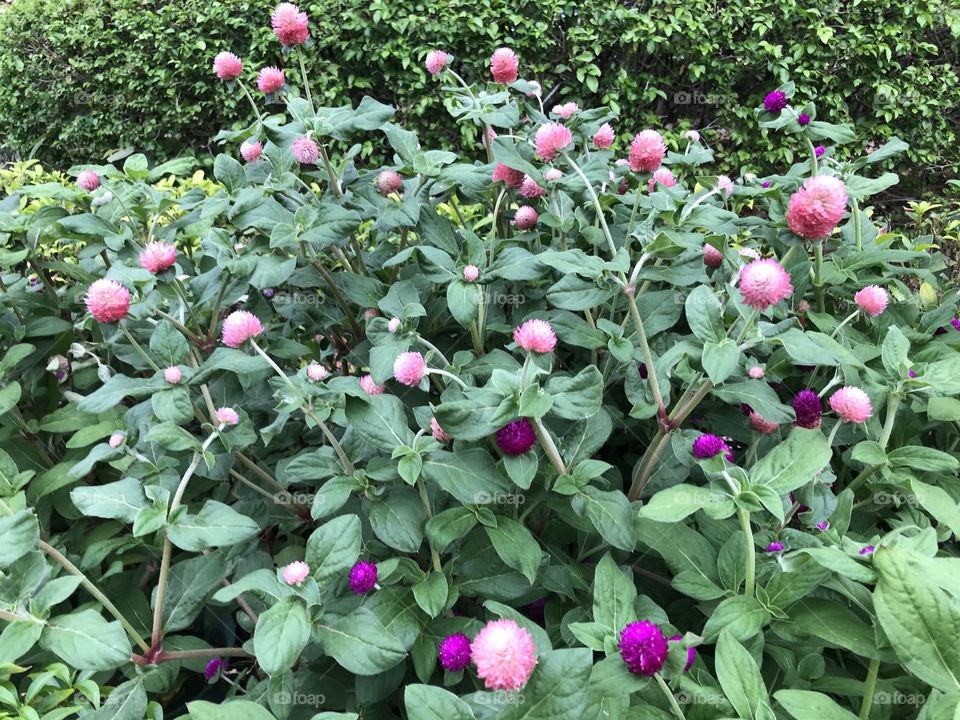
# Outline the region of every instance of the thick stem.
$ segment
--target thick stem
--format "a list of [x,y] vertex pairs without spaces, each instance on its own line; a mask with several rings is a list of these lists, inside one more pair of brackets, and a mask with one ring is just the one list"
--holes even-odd
[[159,654],[157,658],[157,662],[185,659],[195,659],[209,657],[253,657],[251,654],[241,648],[234,647],[230,648],[222,647],[220,648],[204,648],[176,651],[165,651]]
[[[433,517],[433,513],[423,480],[422,475],[417,478],[417,485],[420,498],[426,514],[429,520]],[[442,567],[439,555],[432,542],[428,540],[433,568],[437,572],[442,572]]]
[[754,538],[750,522],[750,513],[738,507],[737,513],[744,536],[744,540],[746,555],[745,583],[744,594],[748,597],[753,597],[754,593],[756,560]]
[[896,416],[900,401],[900,397],[896,394],[892,392],[888,395],[885,421],[878,441],[881,447],[885,450],[893,430]]
[[563,153],[563,157],[579,176],[584,183],[592,201],[605,237],[607,241],[609,250],[612,258],[616,255],[616,247],[613,241],[612,236],[606,222],[603,210],[598,197],[592,185],[578,165],[567,153]]
[[655,673],[654,678],[668,700],[671,708],[671,710],[678,720],[685,720],[685,716],[675,697],[660,674],[661,673]]
[[305,95],[312,112],[314,113],[312,97],[310,89],[308,76],[304,61],[304,52],[302,48],[298,52],[298,58],[302,81],[303,82]]
[[859,715],[859,720],[868,720],[872,707],[880,663],[879,659],[873,659],[870,663],[867,676],[865,680],[864,693]]
[[121,331],[126,337],[131,344],[144,359],[147,363],[155,372],[159,372],[161,370],[139,343],[134,339],[132,335],[125,326],[121,323],[119,327]]
[[814,275],[814,291],[819,313],[825,312],[824,288],[821,276],[823,261],[823,242],[815,242],[814,247],[815,258]]
[[327,173],[330,187],[334,195],[338,198],[342,197],[342,192],[335,172],[330,161],[324,144],[320,144],[320,153],[324,167]]
[[632,319],[637,333],[641,351],[648,370],[648,377],[654,400],[661,414],[665,414],[665,406],[651,352],[641,317],[632,290],[628,287],[625,292]]
[[813,176],[817,175],[818,171],[818,160],[815,148],[812,142],[809,138],[805,136],[805,139],[811,159],[811,175]]
[[537,436],[544,450],[547,457],[559,475],[563,475],[567,474],[567,470],[557,447],[549,433],[543,424],[540,418],[532,418],[532,422]]
[[430,369],[424,374],[428,374],[440,375],[456,382],[463,388],[465,389],[469,386],[457,376],[445,370],[437,369]]
[[858,201],[853,198],[851,207],[853,215],[854,225],[854,231],[856,247],[858,252],[862,252],[862,222],[859,209]]

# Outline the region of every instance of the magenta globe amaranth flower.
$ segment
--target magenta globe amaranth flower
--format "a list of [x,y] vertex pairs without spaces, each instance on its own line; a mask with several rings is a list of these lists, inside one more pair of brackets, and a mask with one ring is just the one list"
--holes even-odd
[[214,414],[214,420],[218,425],[229,426],[236,426],[240,421],[239,414],[234,409],[227,407],[217,408]]
[[692,452],[695,458],[702,460],[712,458],[722,453],[728,452],[730,448],[723,439],[716,435],[710,434],[702,434],[695,439],[692,446]]
[[824,532],[829,529],[830,525],[828,521],[824,520],[825,521],[818,522],[816,527],[819,531]]
[[794,292],[790,276],[776,260],[770,258],[753,261],[742,268],[740,274],[740,289],[743,300],[746,304],[759,310],[765,310],[790,296]]
[[767,94],[764,99],[763,104],[766,111],[770,113],[778,113],[787,106],[787,98],[785,93],[780,90],[776,90]]
[[669,649],[667,640],[658,626],[647,620],[628,624],[621,632],[619,643],[620,654],[631,673],[640,674],[650,677],[654,675],[662,668],[666,661]]
[[96,172],[89,170],[84,170],[79,173],[76,183],[82,189],[91,192],[100,187],[100,179]]
[[765,549],[765,552],[770,553],[774,553],[783,551],[784,547],[783,543],[774,541],[768,544]]
[[479,275],[479,268],[475,265],[471,264],[464,267],[462,272],[463,278],[466,282],[474,282],[478,279]]
[[438,658],[441,666],[447,671],[456,672],[465,668],[471,661],[471,641],[463,632],[446,636],[438,645]]
[[446,433],[436,418],[437,417],[431,417],[430,422],[431,435],[439,442],[448,442],[454,438],[447,433]]
[[805,126],[809,124],[811,120],[810,116],[805,113],[801,113],[798,117],[798,122],[801,126]]
[[498,446],[506,455],[517,456],[527,452],[536,442],[536,435],[530,420],[526,418],[520,418],[499,429],[494,436]]
[[278,5],[271,17],[271,25],[278,39],[286,46],[294,46],[303,44],[309,37],[308,17],[305,12],[301,12],[298,6],[291,3],[285,2]]
[[510,48],[502,47],[496,50],[492,55],[490,61],[490,68],[494,81],[501,84],[509,84],[515,82],[518,77],[518,71],[519,61],[514,51]]
[[847,206],[848,197],[844,183],[838,178],[828,175],[817,175],[804,181],[802,187],[790,197],[786,218],[790,231],[808,240],[822,240],[830,234],[842,218]]
[[532,206],[521,206],[516,212],[514,218],[514,225],[521,230],[529,230],[536,226],[539,217],[537,212]]
[[794,398],[791,403],[796,415],[795,425],[805,428],[812,429],[820,427],[822,412],[822,403],[820,398],[816,392],[808,389],[803,389]]
[[361,387],[367,395],[372,396],[383,394],[386,389],[385,385],[377,384],[373,379],[371,375],[367,374],[360,378],[359,383]]
[[366,561],[358,561],[350,570],[348,578],[348,583],[352,592],[356,594],[364,594],[377,587],[378,576],[378,572],[376,564]]
[[528,176],[524,176],[524,178],[519,189],[519,194],[528,199],[534,199],[540,197],[546,193],[545,188],[536,183],[534,179]]
[[492,690],[518,690],[526,684],[536,664],[536,647],[529,632],[512,620],[500,619],[487,623],[476,636],[471,644],[471,658],[477,669],[477,676],[484,680],[485,688]]
[[226,669],[228,665],[227,661],[223,658],[216,657],[210,660],[206,665],[203,672],[204,679],[206,682],[210,682],[218,678]]
[[593,144],[598,149],[609,149],[612,145],[615,139],[615,131],[609,123],[603,123],[593,136]]
[[215,56],[213,63],[215,73],[220,80],[227,81],[233,81],[241,75],[243,67],[241,59],[233,53],[226,51],[222,51]]
[[263,150],[263,146],[261,142],[257,140],[253,141],[246,141],[241,144],[240,149],[240,153],[244,160],[249,163],[257,161],[261,155]]
[[869,545],[862,548],[859,552],[859,556],[865,556],[873,554],[875,551],[875,546]]
[[497,163],[492,174],[492,179],[493,183],[502,182],[511,188],[518,188],[522,185],[525,175],[522,171],[516,170],[509,167],[503,163]]
[[[684,667],[684,672],[687,672],[692,667],[697,655],[695,647],[689,647],[687,650],[687,658]],[[667,639],[671,642],[681,642],[683,638],[681,635],[674,635]]]
[[648,181],[648,192],[653,192],[655,188],[658,184],[664,187],[671,187],[676,186],[677,181],[673,174],[668,168],[661,167],[654,171],[654,172]]
[[576,102],[567,102],[567,103],[555,105],[550,112],[564,119],[568,119],[578,112],[580,110]]
[[150,242],[145,245],[144,250],[140,252],[138,257],[139,263],[143,268],[154,274],[164,271],[173,265],[176,260],[176,249],[173,245],[162,242]]
[[722,252],[709,243],[705,243],[703,246],[703,261],[706,266],[712,268],[718,268],[722,266],[724,257]]
[[85,305],[96,321],[103,323],[109,323],[116,322],[126,317],[129,308],[131,296],[129,290],[117,281],[110,279],[101,279],[93,282],[88,289],[84,299]]
[[843,422],[856,423],[863,423],[872,416],[872,405],[869,397],[862,389],[852,386],[845,386],[836,391],[830,398],[829,403],[832,410],[840,417]]
[[748,415],[749,422],[753,430],[761,434],[772,434],[779,428],[778,424],[769,420],[754,410],[752,410]]
[[814,148],[815,156],[818,158],[822,156],[825,153],[826,149],[823,145],[819,145]]
[[403,179],[398,173],[392,170],[383,170],[377,176],[374,183],[378,192],[383,195],[388,195],[392,193],[397,192],[403,188]]

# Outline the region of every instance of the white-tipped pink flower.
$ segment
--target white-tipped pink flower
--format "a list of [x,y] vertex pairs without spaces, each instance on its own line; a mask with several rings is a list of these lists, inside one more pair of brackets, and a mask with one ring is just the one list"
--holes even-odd
[[501,182],[512,188],[519,188],[522,184],[525,174],[521,171],[513,169],[502,163],[497,163],[494,168],[492,175],[492,180],[494,183]]
[[540,353],[545,353],[553,351],[557,343],[557,337],[549,322],[539,319],[529,319],[513,331],[513,339],[524,350]]
[[241,75],[243,66],[240,58],[233,53],[226,51],[222,51],[215,56],[213,64],[215,72],[218,78],[225,81],[233,81]]
[[703,261],[706,266],[712,268],[719,268],[723,263],[723,253],[712,245],[706,242],[703,246]]
[[734,188],[734,184],[730,177],[723,175],[717,176],[717,188],[725,197],[729,197],[733,194]]
[[536,155],[545,161],[551,161],[561,151],[573,142],[571,131],[560,123],[549,123],[541,126],[537,131],[535,137]]
[[399,318],[393,316],[388,322],[387,328],[390,333],[395,333],[401,328],[402,322]]
[[425,361],[422,355],[418,352],[404,352],[399,355],[395,361],[393,370],[395,379],[402,384],[412,387],[416,387],[420,382],[426,373],[427,369]]
[[698,131],[694,130],[689,130],[684,133],[684,138],[691,142],[700,142],[701,137]]
[[368,374],[361,377],[359,381],[361,388],[365,391],[367,395],[372,396],[383,394],[386,389],[385,385],[378,385],[373,379],[371,375]]
[[530,177],[525,175],[519,190],[520,195],[529,199],[534,199],[540,197],[545,193],[545,189],[539,185]]
[[549,168],[544,174],[544,178],[548,181],[552,182],[560,179],[564,177],[564,175],[562,171],[556,168]]
[[786,218],[790,231],[808,240],[820,240],[826,238],[840,221],[846,209],[848,197],[844,183],[836,177],[827,175],[817,175],[804,181],[802,187],[790,197]]
[[659,133],[651,129],[646,129],[637,134],[631,142],[629,153],[629,166],[635,172],[652,172],[659,167],[666,153],[666,147],[662,137]]
[[236,426],[240,421],[239,415],[234,409],[227,407],[221,407],[216,410],[214,414],[214,420],[218,425],[229,426]]
[[123,443],[125,439],[124,433],[120,432],[114,432],[110,437],[108,441],[109,446],[114,449],[120,447]]
[[605,123],[595,132],[593,139],[594,146],[598,149],[609,149],[612,145],[615,139],[615,131],[609,123]]
[[306,562],[300,561],[294,561],[285,566],[282,571],[282,575],[284,582],[291,586],[299,586],[302,582],[306,580],[310,572],[309,566]]
[[100,279],[91,284],[85,297],[85,305],[96,321],[104,323],[116,322],[124,318],[129,310],[130,300],[130,292],[120,283],[111,279]]
[[76,183],[80,188],[89,192],[96,190],[100,185],[100,179],[96,172],[89,170],[84,170],[79,173]]
[[740,290],[745,304],[760,310],[764,310],[778,303],[788,297],[794,292],[790,276],[776,260],[772,259],[754,260],[742,268],[740,274]]
[[309,38],[309,23],[307,14],[301,11],[297,5],[285,2],[277,6],[271,18],[271,25],[278,39],[286,46],[296,46],[304,43]]
[[512,620],[501,619],[487,623],[476,636],[471,644],[471,658],[477,669],[478,677],[484,680],[485,687],[490,690],[518,690],[526,684],[536,664],[536,647],[530,633]]
[[829,399],[830,408],[840,417],[843,422],[858,423],[864,422],[872,416],[872,405],[869,397],[862,389],[852,386],[845,386],[836,391]]
[[273,66],[269,66],[261,69],[258,75],[257,82],[258,89],[265,94],[271,94],[280,90],[286,83],[284,70]]
[[240,310],[234,312],[227,316],[223,323],[222,330],[222,342],[229,347],[238,348],[250,339],[256,337],[263,331],[263,327],[258,317],[247,311]]
[[854,297],[855,302],[860,310],[871,317],[876,317],[884,312],[889,302],[889,295],[886,290],[876,285],[869,285],[857,292]]
[[474,282],[478,279],[479,275],[479,268],[475,265],[471,264],[463,267],[463,279],[467,282]]
[[320,154],[319,147],[315,141],[308,137],[304,136],[297,138],[292,142],[291,151],[295,159],[300,163],[306,165],[312,165],[316,163]]
[[178,384],[182,378],[182,372],[178,366],[170,366],[164,369],[164,378],[167,383],[172,384]]
[[240,149],[241,155],[246,162],[251,163],[257,161],[261,155],[264,147],[260,141],[246,141],[241,144]]
[[309,379],[314,382],[319,382],[325,380],[329,375],[329,371],[322,365],[316,362],[312,362],[307,366],[306,373]]
[[765,375],[765,371],[763,367],[759,366],[752,366],[748,371],[749,377],[753,379],[763,379]]
[[139,264],[145,269],[155,274],[164,271],[173,265],[176,260],[176,248],[171,244],[160,242],[149,242],[139,254]]
[[444,431],[435,417],[431,417],[430,426],[432,435],[438,442],[449,442],[453,438]]
[[379,193],[383,195],[388,195],[392,193],[397,192],[403,188],[403,181],[401,176],[396,172],[392,170],[383,170],[377,176],[374,182],[376,188]]
[[538,213],[532,206],[521,206],[516,212],[514,218],[514,225],[521,230],[526,230],[531,229],[536,226],[538,219]]
[[515,82],[518,76],[518,68],[519,62],[517,57],[513,50],[509,48],[503,47],[496,50],[491,57],[490,62],[491,73],[495,82],[502,84],[509,84]]
[[555,105],[550,112],[564,119],[568,119],[578,112],[580,110],[576,102],[567,102],[567,103]]
[[648,181],[648,191],[652,193],[658,184],[664,187],[673,187],[678,183],[669,168],[661,167],[656,170]]
[[433,50],[428,53],[426,58],[425,65],[428,72],[432,75],[436,75],[443,71],[448,62],[448,56],[446,52],[438,50]]

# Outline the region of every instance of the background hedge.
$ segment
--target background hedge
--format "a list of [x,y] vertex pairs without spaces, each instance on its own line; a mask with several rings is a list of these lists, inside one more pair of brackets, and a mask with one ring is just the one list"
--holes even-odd
[[[798,84],[797,102],[814,99],[824,120],[855,121],[868,141],[878,145],[893,133],[911,142],[911,156],[898,167],[908,186],[937,187],[960,169],[960,62],[960,11],[954,2],[885,0],[739,0],[673,0],[645,2],[534,0],[447,0],[439,2],[338,1],[300,3],[310,14],[318,50],[309,54],[316,94],[335,104],[367,94],[396,105],[405,121],[412,121],[428,144],[465,142],[447,115],[439,109],[436,93],[421,64],[428,49],[444,47],[466,65],[482,66],[494,48],[507,43],[521,55],[524,75],[539,77],[552,102],[566,97],[620,108],[624,134],[650,124],[681,129],[696,127],[732,167],[751,163],[758,169],[791,160],[793,148],[759,130],[751,112],[766,91],[789,77]],[[102,157],[118,147],[135,146],[160,160],[185,151],[203,154],[215,130],[245,116],[247,110],[215,80],[210,66],[215,52],[228,48],[243,56],[250,79],[259,65],[284,63],[268,21],[275,0],[110,0],[17,0],[0,18],[0,146],[57,166]]]

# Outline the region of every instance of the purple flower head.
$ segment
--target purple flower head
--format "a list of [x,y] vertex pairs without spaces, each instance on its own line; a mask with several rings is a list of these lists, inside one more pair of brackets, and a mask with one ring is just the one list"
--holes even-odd
[[374,563],[365,561],[358,561],[351,569],[349,574],[348,581],[350,589],[356,594],[363,594],[368,592],[376,587],[378,578],[378,574],[377,567]]
[[658,626],[647,620],[628,624],[621,632],[619,644],[620,653],[630,672],[651,677],[663,667],[668,655],[668,643]]
[[908,370],[908,376],[911,380],[912,379],[917,377],[917,374],[912,370]]
[[269,288],[265,288],[261,291],[264,298],[269,299],[273,298],[275,294],[275,289],[271,287]]
[[[695,661],[697,653],[695,648],[689,647],[687,650],[687,659],[684,668],[684,672],[687,672]],[[682,641],[682,636],[680,635],[670,636],[668,640],[673,642]]]
[[765,548],[765,552],[770,553],[780,552],[783,551],[784,547],[783,543],[777,542],[772,542]]
[[778,113],[787,106],[787,99],[785,93],[779,90],[775,90],[767,94],[764,99],[763,104],[766,111],[770,113]]
[[751,415],[753,412],[753,407],[746,403],[741,403],[740,408],[743,414],[747,416]]
[[818,523],[816,527],[822,532],[829,530],[830,525],[828,521],[825,520]]
[[771,186],[771,182],[769,181],[764,181],[761,183],[761,187],[766,188],[772,187]]
[[210,660],[206,665],[203,673],[205,681],[210,682],[219,677],[222,672],[227,668],[227,662],[225,659],[217,657]]
[[960,330],[960,318],[954,318],[950,320],[951,324],[955,330]]
[[869,545],[860,550],[859,554],[862,556],[871,555],[875,550],[875,546]]
[[826,148],[822,145],[819,145],[815,147],[814,151],[817,158],[821,157],[825,152]]
[[813,391],[808,389],[804,389],[795,396],[792,402],[792,406],[796,414],[796,419],[795,424],[800,427],[812,429],[819,427],[822,414],[822,402],[818,395]]
[[811,120],[810,116],[805,113],[801,113],[798,118],[798,122],[801,126],[805,126],[809,124]]
[[702,434],[693,441],[692,452],[695,458],[700,459],[708,459],[730,449],[723,440],[718,436],[710,434]]
[[649,375],[648,369],[645,363],[640,363],[638,366],[638,371],[641,379],[647,379]]
[[536,442],[536,436],[531,422],[526,418],[521,418],[508,424],[497,431],[495,437],[498,446],[505,454],[515,456],[521,455],[530,449]]
[[446,671],[455,672],[463,669],[469,664],[471,655],[470,640],[464,633],[457,633],[445,637],[440,643],[438,649],[438,657],[441,665]]

